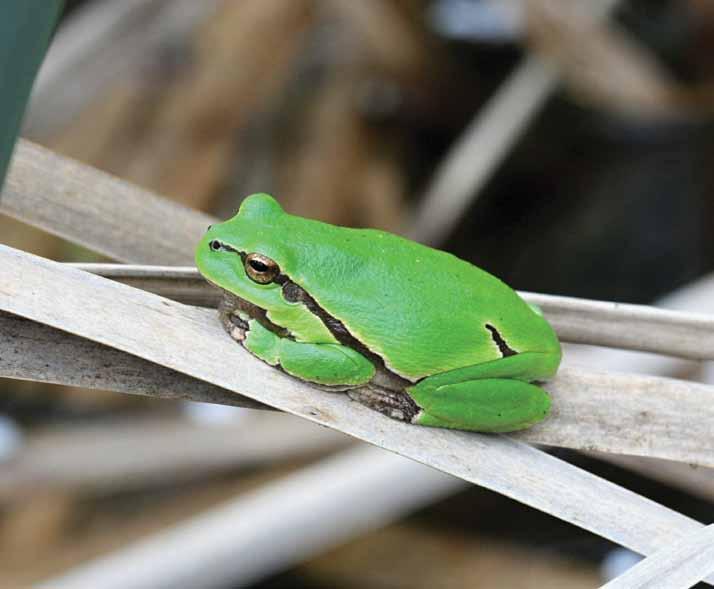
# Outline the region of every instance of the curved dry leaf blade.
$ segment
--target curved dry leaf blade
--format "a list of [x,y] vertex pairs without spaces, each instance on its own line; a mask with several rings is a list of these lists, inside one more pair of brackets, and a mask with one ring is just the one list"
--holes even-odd
[[698,531],[687,538],[664,548],[637,564],[625,573],[602,587],[602,589],[641,589],[663,587],[670,589],[688,589],[714,571],[714,524]]
[[193,248],[214,218],[182,206],[115,177],[56,154],[22,139],[18,143],[0,203],[0,212],[7,214],[119,261],[138,263],[193,264]]
[[[643,351],[698,360],[714,359],[714,315],[665,309],[648,306],[522,292],[523,299],[540,307],[562,341]],[[215,307],[220,297],[220,291],[206,282],[194,267],[135,266],[108,264],[77,264],[73,266],[181,302]]]
[[391,420],[338,395],[329,395],[306,386],[249,357],[222,333],[217,321],[206,321],[206,311],[186,306],[5,247],[0,247],[0,308],[116,348],[245,395],[307,419],[320,423],[505,495],[570,522],[644,554],[652,553],[674,538],[686,536],[702,526],[695,521],[510,438],[416,427]]
[[556,63],[564,81],[584,100],[612,109],[624,111],[638,116],[672,114],[678,111],[679,88],[651,54],[616,27],[603,25],[594,17],[587,3],[558,0],[530,0],[526,3],[528,18],[528,32],[534,47],[540,54]]
[[[547,386],[553,398],[554,412],[548,420],[513,437],[534,443],[589,450],[663,458],[704,466],[714,466],[714,431],[710,428],[714,415],[709,401],[714,393],[711,388],[676,380],[630,375],[602,374],[564,368]],[[270,408],[245,397],[108,347],[17,317],[0,314],[0,376],[72,385],[165,398],[180,398],[254,408]],[[209,325],[216,322],[213,312],[205,312],[204,319]],[[223,333],[216,336],[226,339]]]

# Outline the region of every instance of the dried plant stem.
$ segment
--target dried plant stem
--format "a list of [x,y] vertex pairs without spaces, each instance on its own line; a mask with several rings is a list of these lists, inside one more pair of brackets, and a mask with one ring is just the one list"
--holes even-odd
[[[423,196],[420,204],[407,228],[407,233],[411,238],[432,245],[437,245],[445,239],[476,200],[482,190],[554,91],[559,81],[559,75],[556,69],[535,56],[527,56],[478,113],[441,162]],[[597,2],[588,2],[586,8],[592,11],[592,16],[597,19],[604,18],[617,4],[620,0],[601,0]]]
[[[530,293],[520,293],[527,301],[540,307],[563,341],[643,351],[698,360],[714,360],[714,315],[661,309],[653,307]],[[74,267],[186,303],[215,306],[219,298],[219,292],[202,278],[195,268],[189,267],[160,267],[101,264],[81,264]]]
[[[676,380],[632,375],[596,373],[564,367],[547,386],[556,409],[547,422],[516,436],[529,442],[574,448],[672,459],[693,464],[714,466],[714,435],[709,425],[714,418],[708,402],[713,393],[711,387]],[[270,408],[246,397],[119,351],[43,325],[0,313],[0,376],[49,382],[166,398],[180,398],[254,408]],[[226,340],[212,311],[203,310],[201,317],[206,324],[217,328],[216,338]],[[255,361],[241,350],[236,350],[248,364]]]
[[224,336],[217,322],[207,320],[206,310],[189,307],[96,276],[5,247],[0,247],[0,309],[70,332],[242,394],[314,422],[320,423],[476,484],[478,484],[569,521],[646,555],[700,528],[699,523],[513,439],[506,437],[416,427],[391,420],[345,399],[343,395],[329,395],[291,379],[243,353],[237,345]]
[[186,264],[193,263],[193,246],[201,237],[213,218],[177,204],[115,177],[69,159],[26,141],[19,141],[0,201],[0,212],[7,214],[119,261],[139,263]]
[[602,589],[643,589],[660,587],[670,589],[688,589],[714,571],[714,525],[711,525],[699,530],[690,537],[679,542],[674,542],[637,564],[625,573],[602,587]]

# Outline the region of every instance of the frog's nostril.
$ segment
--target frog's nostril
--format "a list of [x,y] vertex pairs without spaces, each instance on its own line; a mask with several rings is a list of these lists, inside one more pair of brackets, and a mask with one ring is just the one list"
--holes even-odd
[[218,251],[222,249],[222,245],[220,241],[216,240],[213,240],[209,242],[209,246],[212,251]]
[[208,231],[210,231],[211,230],[213,225],[208,225],[207,230]]

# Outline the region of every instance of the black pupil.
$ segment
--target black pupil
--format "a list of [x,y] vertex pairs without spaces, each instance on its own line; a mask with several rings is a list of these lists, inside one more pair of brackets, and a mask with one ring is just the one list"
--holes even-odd
[[209,245],[212,250],[216,251],[220,249],[221,249],[221,243],[217,240],[212,240]]
[[250,266],[257,272],[262,273],[267,272],[269,269],[268,265],[258,260],[253,259],[249,261]]

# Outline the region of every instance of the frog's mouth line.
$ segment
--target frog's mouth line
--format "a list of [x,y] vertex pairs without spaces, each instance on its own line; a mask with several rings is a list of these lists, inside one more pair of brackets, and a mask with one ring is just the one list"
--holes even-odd
[[244,331],[248,331],[248,323],[239,318],[239,313],[242,313],[257,321],[268,330],[274,333],[280,338],[295,339],[288,329],[282,327],[272,322],[267,316],[267,312],[260,307],[244,299],[225,289],[221,288],[223,295],[218,309],[222,322],[227,329],[230,324]]

